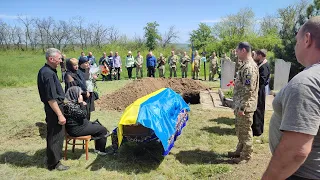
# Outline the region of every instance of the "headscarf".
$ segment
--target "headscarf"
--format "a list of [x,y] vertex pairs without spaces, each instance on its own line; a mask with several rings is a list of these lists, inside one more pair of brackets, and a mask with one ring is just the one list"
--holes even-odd
[[65,97],[66,101],[73,102],[77,103],[79,98],[79,94],[83,93],[82,92],[81,88],[78,86],[73,86],[69,88],[68,89],[66,93],[65,92]]

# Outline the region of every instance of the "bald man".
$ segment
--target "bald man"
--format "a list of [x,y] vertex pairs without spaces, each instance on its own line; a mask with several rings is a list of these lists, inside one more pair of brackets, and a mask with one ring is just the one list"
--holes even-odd
[[298,74],[278,93],[273,102],[274,113],[270,120],[269,135],[269,142],[270,148],[273,154],[268,167],[262,178],[264,180],[277,180],[284,179],[291,180],[320,179],[320,134],[319,130],[320,120],[320,32],[320,16],[316,16],[308,20],[300,29],[296,36],[295,54],[298,62],[306,68]]

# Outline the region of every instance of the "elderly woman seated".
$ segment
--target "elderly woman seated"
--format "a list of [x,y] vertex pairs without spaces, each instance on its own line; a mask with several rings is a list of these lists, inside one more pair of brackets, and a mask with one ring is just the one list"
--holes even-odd
[[106,138],[108,134],[108,130],[98,122],[90,122],[87,118],[86,104],[83,100],[81,87],[76,86],[72,86],[67,90],[65,98],[66,100],[64,106],[64,112],[66,119],[66,130],[69,135],[74,137],[90,135],[95,139],[95,152],[100,155],[106,155]]

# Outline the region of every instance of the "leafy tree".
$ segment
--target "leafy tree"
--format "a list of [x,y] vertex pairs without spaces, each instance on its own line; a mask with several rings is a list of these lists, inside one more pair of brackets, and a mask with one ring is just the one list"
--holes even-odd
[[161,36],[159,35],[157,27],[160,25],[155,21],[156,22],[151,22],[147,23],[146,27],[144,27],[145,33],[146,42],[146,46],[150,49],[148,50],[154,50],[156,48],[157,44],[157,40],[161,40]]
[[198,28],[197,30],[193,30],[191,34],[190,35],[190,39],[191,43],[193,43],[194,48],[198,50],[201,49],[203,49],[204,52],[209,43],[213,42],[214,39],[212,34],[211,27],[203,23],[200,23]]
[[297,61],[294,50],[296,42],[295,36],[300,28],[304,23],[308,19],[313,16],[319,14],[319,0],[314,0],[313,4],[308,5],[307,1],[302,1],[296,4],[277,10],[280,18],[281,25],[279,34],[282,40],[282,44],[275,47],[274,52],[276,57],[291,62],[291,68],[289,78],[290,79],[292,78],[301,71],[305,68],[300,64]]
[[226,17],[222,18],[222,21],[214,25],[213,30],[214,36],[220,39],[224,39],[228,37],[234,37],[241,38],[245,37],[252,32],[253,32],[254,18],[255,17],[254,13],[251,8],[243,8],[236,14],[226,16]]

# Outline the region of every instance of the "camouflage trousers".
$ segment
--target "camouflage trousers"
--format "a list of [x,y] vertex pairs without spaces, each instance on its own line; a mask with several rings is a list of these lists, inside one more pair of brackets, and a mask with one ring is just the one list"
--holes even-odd
[[216,67],[210,67],[209,77],[209,81],[213,81],[214,77],[214,75],[215,75],[217,71],[216,72]]
[[193,75],[193,79],[199,80],[198,79],[199,77],[200,67],[196,66],[194,68]]
[[177,72],[176,74],[177,70],[176,67],[170,67],[170,76],[171,78],[173,74],[174,77],[177,77]]
[[186,67],[181,67],[182,74],[182,78],[187,78],[188,69],[187,65]]
[[165,66],[160,66],[158,69],[159,73],[159,77],[164,77],[165,73]]
[[235,122],[235,126],[236,134],[238,138],[238,142],[237,146],[236,153],[240,153],[240,158],[245,159],[250,159],[253,151],[253,138],[252,131],[251,127],[253,122],[253,116],[254,112],[245,112],[245,115],[243,116],[238,115],[238,111],[236,109],[235,111],[235,115],[236,117]]

